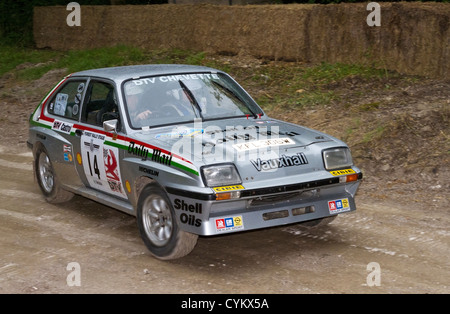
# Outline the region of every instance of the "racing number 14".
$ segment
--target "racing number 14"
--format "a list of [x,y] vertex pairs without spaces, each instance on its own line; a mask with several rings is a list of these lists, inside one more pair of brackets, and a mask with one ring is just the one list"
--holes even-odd
[[[99,180],[100,180],[100,171],[98,165],[97,159],[97,155],[95,153],[94,155],[94,160],[93,165],[95,174],[97,175]],[[92,175],[93,177],[93,173],[91,163],[90,155],[89,151],[87,151],[87,155],[88,163],[91,177]]]
[[82,163],[84,173],[90,187],[96,189],[124,198],[128,198],[122,184],[119,163],[119,153],[117,148],[109,145],[105,144],[105,135],[92,132],[85,131],[81,137],[81,155],[85,158],[86,162]]

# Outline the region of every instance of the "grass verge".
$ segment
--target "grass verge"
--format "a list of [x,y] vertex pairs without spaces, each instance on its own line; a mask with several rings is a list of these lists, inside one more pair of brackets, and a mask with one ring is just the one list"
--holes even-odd
[[[148,51],[137,47],[122,45],[84,50],[62,51],[43,50],[11,46],[3,44],[0,48],[0,77],[6,73],[12,74],[19,81],[25,82],[39,79],[46,73],[55,69],[65,69],[66,74],[89,69],[107,67],[141,64],[166,64],[178,63],[209,66],[229,73],[247,89],[264,110],[271,111],[275,109],[289,111],[320,106],[325,106],[341,101],[339,85],[347,85],[347,81],[356,78],[360,80],[382,80],[397,74],[359,64],[323,63],[312,66],[295,62],[273,62],[265,60],[257,60],[257,66],[248,66],[245,59],[236,63],[236,58],[229,62],[226,57],[210,56],[203,52],[190,51],[177,49]],[[360,110],[378,110],[379,104],[375,102],[361,106]]]

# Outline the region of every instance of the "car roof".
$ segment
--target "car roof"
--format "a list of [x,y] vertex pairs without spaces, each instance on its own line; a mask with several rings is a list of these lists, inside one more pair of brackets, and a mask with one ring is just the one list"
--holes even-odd
[[215,69],[207,67],[182,64],[149,64],[145,65],[137,65],[113,67],[94,69],[77,72],[72,74],[71,76],[86,76],[110,79],[117,81],[121,81],[132,78],[136,79],[140,77],[159,75],[165,75],[185,73],[208,72],[221,72]]

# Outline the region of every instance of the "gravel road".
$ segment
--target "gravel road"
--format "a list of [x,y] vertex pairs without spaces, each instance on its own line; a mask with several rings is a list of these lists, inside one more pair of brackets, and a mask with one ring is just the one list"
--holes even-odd
[[274,294],[299,293],[450,293],[450,236],[448,210],[429,206],[425,203],[399,203],[387,198],[379,200],[369,198],[364,182],[356,199],[358,208],[356,212],[341,215],[330,225],[311,230],[295,224],[268,229],[214,237],[201,237],[192,254],[174,261],[160,261],[150,256],[139,236],[135,218],[81,197],[76,197],[69,203],[55,206],[45,202],[33,177],[31,153],[25,147],[14,151],[3,143],[0,150],[0,293],[213,293],[265,293]]

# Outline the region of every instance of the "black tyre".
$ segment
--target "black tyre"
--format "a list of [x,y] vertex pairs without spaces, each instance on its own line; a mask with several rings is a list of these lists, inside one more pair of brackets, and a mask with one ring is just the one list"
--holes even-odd
[[165,193],[159,187],[152,185],[148,185],[142,191],[139,198],[137,212],[137,222],[140,234],[145,244],[151,253],[156,257],[163,260],[168,260],[182,257],[190,253],[194,248],[197,242],[198,235],[186,232],[179,229],[173,209],[169,200]]
[[41,147],[36,151],[35,158],[35,174],[39,185],[42,192],[46,199],[50,203],[59,203],[66,202],[72,199],[74,194],[65,190],[61,188],[56,175],[53,168],[52,163],[45,149]]

